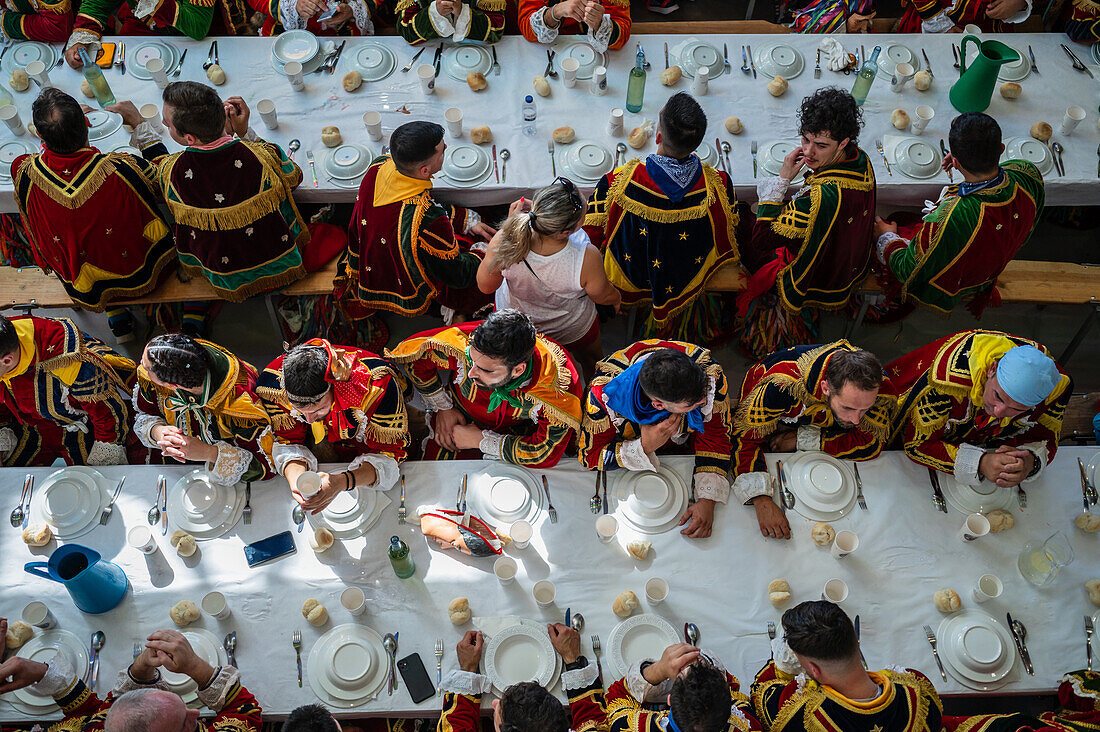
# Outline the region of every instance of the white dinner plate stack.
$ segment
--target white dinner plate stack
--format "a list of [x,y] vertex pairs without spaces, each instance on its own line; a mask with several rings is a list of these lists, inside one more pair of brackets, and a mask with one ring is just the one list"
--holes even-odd
[[648,534],[659,534],[676,527],[689,501],[689,488],[676,472],[665,466],[661,466],[658,471],[616,471],[614,487],[612,493],[616,501],[615,515],[639,533]]
[[527,621],[520,621],[501,630],[490,637],[485,646],[482,661],[482,667],[485,674],[490,679],[497,694],[503,694],[504,690],[515,683],[533,681],[548,689],[552,688],[560,674],[561,667],[560,658],[550,642],[545,626]]
[[168,489],[167,503],[170,528],[181,529],[193,535],[196,540],[206,540],[220,537],[229,531],[239,520],[243,510],[244,494],[237,486],[222,486],[211,482],[205,470],[196,470],[179,480]]
[[126,67],[137,79],[148,81],[153,78],[146,68],[146,64],[153,59],[159,59],[163,61],[165,74],[171,74],[180,60],[180,52],[171,44],[162,40],[156,40],[143,43],[135,47],[132,52],[127,54]]
[[577,78],[583,80],[592,79],[595,68],[602,66],[606,68],[607,64],[606,54],[597,51],[588,42],[575,42],[562,49],[555,57],[555,67],[560,69],[560,62],[565,58],[575,58],[579,64]]
[[619,677],[625,676],[633,664],[646,659],[659,659],[666,647],[680,642],[680,637],[670,623],[660,616],[649,614],[639,614],[626,619],[613,628],[610,634],[608,644],[608,656]]
[[441,171],[451,185],[455,187],[475,187],[485,181],[492,173],[492,162],[487,152],[479,146],[467,144],[451,145],[446,150]]
[[1010,631],[995,618],[980,610],[963,610],[949,616],[942,621],[937,631],[937,638],[940,656],[945,668],[957,681],[970,688],[983,691],[992,691],[1008,683],[1008,676],[1015,665],[1016,651]]
[[695,151],[696,155],[700,158],[701,162],[712,167],[716,167],[718,163],[718,154],[714,147],[704,140]]
[[363,535],[376,523],[382,512],[390,503],[389,498],[380,491],[369,488],[355,488],[339,493],[326,508],[317,514],[305,513],[312,528],[326,527],[332,532],[335,538],[343,540],[356,538]]
[[795,509],[800,515],[815,521],[831,521],[839,519],[851,511],[856,501],[856,488],[854,474],[848,464],[822,452],[798,452],[791,459],[782,461],[788,489],[796,496]]
[[94,110],[87,113],[86,117],[89,127],[88,132],[89,140],[94,141],[107,137],[120,129],[123,124],[122,116],[116,113],[104,110]]
[[1054,164],[1053,156],[1047,145],[1030,137],[1010,137],[1004,141],[1005,150],[1001,157],[1001,163],[1012,159],[1025,160],[1034,164],[1041,174],[1046,176],[1053,170]]
[[393,51],[386,46],[375,42],[368,42],[355,49],[354,56],[355,63],[364,81],[371,82],[381,81],[393,73],[397,65],[397,58]]
[[[53,629],[44,631],[38,630],[33,638],[16,651],[14,655],[39,662],[47,662],[58,653],[63,653],[82,680],[87,680],[88,664],[88,648],[74,633],[61,629]],[[34,685],[6,694],[4,700],[9,702],[16,710],[26,714],[39,717],[56,712],[58,708],[51,696],[41,694],[36,691]]]
[[15,42],[3,57],[3,67],[5,71],[10,72],[19,69],[24,69],[29,64],[35,61],[41,61],[48,71],[53,68],[58,59],[58,53],[48,44],[36,41]]
[[[219,640],[214,634],[207,630],[199,628],[181,631],[194,650],[196,655],[215,668],[228,664],[228,657]],[[168,689],[180,696],[186,705],[193,706],[202,706],[198,701],[196,682],[188,676],[160,668],[161,677]]]
[[360,145],[351,143],[342,145],[332,150],[326,158],[323,169],[331,182],[340,187],[357,189],[363,176],[369,167],[373,159],[373,153],[368,149]]
[[754,63],[765,78],[781,76],[788,80],[796,77],[801,74],[805,67],[805,59],[797,49],[787,43],[779,43],[769,44],[758,44],[754,52]]
[[558,146],[558,157],[560,164],[569,178],[575,182],[595,184],[605,175],[610,172],[614,164],[614,158],[609,149],[602,144],[591,140],[577,140],[570,144]]
[[941,476],[940,484],[947,503],[953,508],[964,514],[981,513],[985,514],[997,509],[1006,509],[1010,508],[1015,499],[1016,491],[1015,487],[1000,487],[988,481],[983,481],[979,486],[966,486],[950,476]]
[[887,143],[888,152],[896,167],[902,174],[915,179],[927,179],[935,177],[940,174],[942,159],[940,151],[928,140],[917,137],[903,137]]
[[446,48],[441,58],[441,69],[455,80],[465,82],[469,73],[478,72],[486,75],[492,67],[492,59],[490,53],[484,46],[468,44],[457,44]]
[[541,486],[532,474],[522,467],[501,463],[494,463],[480,471],[468,474],[466,500],[468,509],[492,527],[503,528],[520,519],[526,520],[533,524],[543,510],[544,496]]
[[388,655],[384,648],[382,638],[373,628],[353,623],[337,626],[323,635],[315,642],[308,658],[306,676],[311,688],[321,701],[331,706],[351,709],[376,698],[388,676]]
[[284,65],[291,62],[297,62],[302,64],[304,74],[311,73],[323,63],[327,50],[322,48],[322,45],[314,34],[306,30],[292,30],[284,32],[278,36],[272,46],[272,53],[271,64],[278,73],[285,75]]
[[708,78],[712,80],[723,74],[724,70],[723,56],[719,48],[691,37],[678,45],[673,51],[684,74],[690,78],[694,78],[699,69],[704,67],[708,69],[709,74]]
[[0,145],[0,181],[10,182],[12,177],[11,168],[13,162],[19,157],[25,154],[33,154],[38,151],[33,145],[22,139],[17,138],[6,140]]
[[[760,145],[758,154],[760,165],[764,171],[774,176],[779,176],[785,158],[789,153],[799,146],[799,142],[786,140],[773,140]],[[791,185],[796,186],[800,185],[804,182],[806,169],[804,169],[791,181]]]
[[889,43],[884,46],[878,60],[878,76],[887,80],[892,79],[897,63],[910,63],[916,72],[921,69],[921,63],[918,56],[907,46],[896,43]]
[[57,539],[69,540],[82,536],[97,526],[101,512],[110,501],[109,485],[104,477],[92,468],[81,466],[71,466],[52,473],[33,494],[30,509],[30,523],[48,523]]

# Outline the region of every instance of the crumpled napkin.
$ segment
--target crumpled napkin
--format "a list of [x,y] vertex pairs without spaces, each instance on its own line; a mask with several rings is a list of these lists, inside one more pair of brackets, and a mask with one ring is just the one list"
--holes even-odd
[[823,39],[819,44],[818,48],[825,59],[827,68],[833,71],[842,71],[848,64],[849,60],[847,52],[839,41],[830,36]]

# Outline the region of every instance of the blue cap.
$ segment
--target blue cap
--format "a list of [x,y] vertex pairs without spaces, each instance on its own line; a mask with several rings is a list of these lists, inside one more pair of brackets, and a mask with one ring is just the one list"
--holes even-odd
[[1013,347],[999,361],[996,373],[998,383],[1008,397],[1017,403],[1030,407],[1036,406],[1050,396],[1062,379],[1055,361],[1031,345]]

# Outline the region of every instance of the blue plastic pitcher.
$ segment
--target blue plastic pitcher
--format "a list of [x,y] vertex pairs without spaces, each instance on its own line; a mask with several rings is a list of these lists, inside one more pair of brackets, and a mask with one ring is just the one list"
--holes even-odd
[[75,544],[64,544],[54,551],[47,562],[31,562],[25,564],[25,571],[60,583],[68,590],[77,609],[89,614],[100,614],[115,608],[125,596],[128,588],[128,580],[122,568],[111,562],[103,560],[99,553],[89,548]]

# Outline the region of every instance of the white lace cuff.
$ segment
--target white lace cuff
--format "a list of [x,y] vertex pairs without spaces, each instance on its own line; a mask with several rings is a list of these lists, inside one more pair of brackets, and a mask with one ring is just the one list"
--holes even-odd
[[157,425],[168,426],[167,421],[159,416],[136,411],[135,415],[133,431],[141,443],[146,447],[154,449],[159,449],[158,445],[151,435],[151,430]]
[[364,454],[356,457],[348,466],[348,471],[353,471],[364,464],[370,464],[375,468],[377,475],[376,481],[373,485],[360,487],[383,491],[392,487],[397,483],[400,473],[397,461],[390,456],[378,454]]
[[130,138],[130,145],[135,148],[142,150],[151,145],[161,142],[161,136],[152,121],[144,121],[133,129]]
[[909,243],[896,233],[888,231],[882,234],[876,241],[876,255],[879,262],[885,266],[887,263],[885,259],[885,249],[892,242],[899,239],[907,244]]
[[318,471],[318,460],[308,448],[303,445],[275,443],[272,450],[272,457],[277,474],[283,475],[287,464],[294,461],[305,462],[308,466],[309,471]]
[[253,456],[250,452],[242,448],[236,447],[224,441],[216,441],[214,445],[218,451],[217,459],[212,463],[207,462],[207,470],[210,480],[216,484],[226,486],[232,486],[238,483],[251,464]]
[[982,448],[964,443],[958,448],[954,464],[954,475],[956,480],[965,485],[970,486],[978,485],[981,481],[980,470],[980,461],[986,452]]
[[485,457],[493,459],[502,459],[502,443],[505,436],[490,430],[482,430],[482,438],[479,444],[479,448]]
[[133,8],[133,13],[137,19],[143,19],[153,14],[156,10],[160,3],[158,0],[140,0]]
[[77,676],[74,668],[64,653],[59,652],[47,661],[47,671],[43,678],[34,685],[35,690],[44,695],[55,697],[62,696],[70,691],[77,681]]
[[1032,12],[1032,0],[1025,0],[1025,8],[1019,11],[1015,14],[1003,20],[1002,23],[1013,24],[1017,24],[1026,21],[1030,16]]
[[434,412],[444,411],[454,407],[454,403],[450,393],[445,387],[431,394],[426,394],[420,393],[427,411]]
[[728,502],[730,487],[728,479],[723,475],[711,472],[696,472],[695,477],[695,499],[708,499],[723,504]]
[[783,203],[790,183],[789,180],[777,176],[763,179],[758,182],[758,200],[762,203]]
[[258,134],[251,126],[246,127],[246,132],[244,136],[238,136],[238,138],[243,140],[253,142],[257,142],[262,141]]
[[660,463],[656,455],[647,453],[642,446],[640,438],[623,442],[618,452],[618,461],[621,467],[634,471],[655,471],[659,469]]
[[796,451],[820,451],[822,448],[821,431],[819,427],[812,425],[802,425],[797,428],[796,433]]
[[554,42],[557,38],[559,33],[560,21],[559,22],[559,27],[551,28],[546,25],[544,15],[547,8],[543,8],[529,16],[529,24],[532,31],[535,35],[538,42],[544,44],[549,44]]
[[303,21],[297,10],[296,4],[296,0],[279,0],[279,12],[280,16],[279,20],[285,31],[301,29],[305,28],[308,20]]
[[18,443],[18,440],[14,430],[8,427],[0,428],[0,453],[6,454],[15,449]]
[[74,29],[65,45],[65,50],[69,49],[75,45],[80,44],[89,46],[88,53],[89,57],[93,59],[97,57],[102,47],[100,34],[90,30],[84,29]]
[[797,658],[786,642],[784,636],[779,636],[771,640],[771,648],[775,664],[779,671],[791,676],[796,676],[804,671],[803,670]]
[[217,713],[226,705],[225,694],[239,681],[240,673],[237,669],[228,665],[219,667],[213,680],[203,688],[200,686],[196,693],[199,700],[208,708]]
[[466,695],[479,695],[490,691],[492,687],[491,681],[487,676],[477,673],[460,670],[451,670],[443,680],[441,685],[446,691]]
[[169,690],[167,685],[164,681],[159,669],[155,670],[155,678],[149,682],[141,682],[134,678],[129,672],[129,668],[119,671],[113,692],[116,697],[131,690],[138,689],[154,688],[164,690]]
[[87,464],[93,466],[122,465],[128,463],[125,446],[117,443],[109,443],[96,440],[88,454],[87,460]]
[[927,20],[923,20],[921,24],[922,33],[944,33],[949,31],[955,27],[955,23],[946,13],[942,11],[935,16]]
[[370,12],[365,3],[361,0],[346,0],[353,13],[354,22],[358,28],[361,35],[374,35],[374,27],[372,18]]
[[588,38],[590,43],[597,52],[602,53],[606,52],[614,26],[610,15],[605,13],[602,18],[600,26],[594,31],[589,27]]
[[469,234],[473,228],[482,222],[482,219],[479,213],[472,209],[466,209],[466,221],[464,231],[464,233]]
[[645,658],[631,665],[624,679],[624,683],[629,693],[638,701],[642,703],[664,703],[673,686],[673,680],[667,679],[656,685],[650,684],[642,674],[641,667],[643,663],[651,663],[657,660],[652,658]]
[[1046,442],[1035,442],[1018,446],[1017,449],[1028,450],[1033,454],[1038,465],[1038,469],[1032,476],[1025,478],[1024,482],[1031,482],[1038,479],[1049,462],[1049,454]]
[[439,12],[434,2],[429,4],[428,9],[429,18],[438,36],[442,38],[453,36],[453,40],[457,42],[464,39],[469,29],[471,13],[468,5],[463,3],[458,19],[453,22],[450,16],[445,16]]
[[560,676],[562,688],[566,690],[574,690],[583,689],[593,684],[598,679],[598,672],[596,666],[589,661],[585,666],[574,670],[562,671]]
[[772,476],[766,472],[750,472],[736,476],[733,485],[733,491],[739,501],[743,504],[748,504],[754,497],[763,496],[774,497]]

